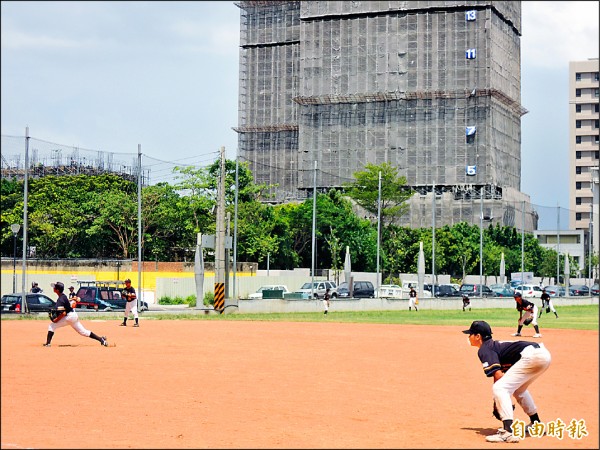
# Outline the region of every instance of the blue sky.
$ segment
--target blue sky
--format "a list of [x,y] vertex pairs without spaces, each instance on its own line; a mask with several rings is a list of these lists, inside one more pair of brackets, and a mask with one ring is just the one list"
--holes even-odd
[[[139,143],[144,155],[169,162],[204,165],[214,160],[220,147],[225,146],[228,158],[236,158],[237,138],[232,128],[237,125],[239,10],[232,2],[160,2],[65,2],[1,1],[1,134],[6,135],[23,135],[28,125],[32,137],[56,143],[112,152],[136,154]],[[599,57],[599,1],[562,2],[524,1],[522,7],[522,104],[530,112],[522,117],[522,191],[530,195],[532,204],[568,208],[568,61]]]

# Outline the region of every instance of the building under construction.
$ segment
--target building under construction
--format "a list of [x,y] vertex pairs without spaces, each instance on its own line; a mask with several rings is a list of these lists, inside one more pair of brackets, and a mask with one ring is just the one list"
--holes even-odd
[[440,226],[464,221],[479,224],[482,217],[493,216],[494,222],[531,231],[538,225],[527,195],[520,192],[521,156],[521,117],[526,111],[521,105],[521,66],[520,61],[521,1],[242,1],[237,3],[241,16],[238,147],[241,160],[249,162],[256,182],[275,185],[268,201],[284,202],[307,198],[315,189],[322,191],[353,181],[353,174],[368,164],[391,163],[407,181],[407,185],[417,192],[410,200],[410,212],[399,223],[414,227]]

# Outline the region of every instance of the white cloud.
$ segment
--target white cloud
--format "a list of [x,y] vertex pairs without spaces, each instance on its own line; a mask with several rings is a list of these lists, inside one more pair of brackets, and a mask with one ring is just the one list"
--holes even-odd
[[569,61],[580,60],[597,57],[599,52],[599,2],[593,1],[555,2],[541,1],[522,1],[522,64],[544,68],[558,68],[567,69]]

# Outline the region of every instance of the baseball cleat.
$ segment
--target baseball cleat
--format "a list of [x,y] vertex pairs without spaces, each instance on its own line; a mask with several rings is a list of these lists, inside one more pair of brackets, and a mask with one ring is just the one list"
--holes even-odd
[[513,333],[512,336],[521,336],[521,333]]
[[487,436],[486,439],[487,442],[498,443],[503,443],[501,442],[510,443],[518,443],[520,440],[520,438],[516,437],[511,433],[503,429],[498,431],[498,433],[494,435]]
[[126,323],[121,323],[120,326],[126,326]]
[[542,336],[542,334],[538,333],[537,333],[533,335],[533,338],[541,338]]
[[108,346],[108,342],[106,337],[104,336],[102,336],[101,341],[101,345],[106,347]]
[[132,326],[134,327],[139,327],[139,323],[138,325],[137,323]]
[[47,343],[42,345],[45,347],[51,347],[51,344]]

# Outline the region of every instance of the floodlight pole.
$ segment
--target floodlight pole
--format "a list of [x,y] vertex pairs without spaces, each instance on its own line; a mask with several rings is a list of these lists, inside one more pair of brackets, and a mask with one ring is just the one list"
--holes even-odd
[[10,226],[13,234],[13,240],[14,244],[13,249],[13,288],[12,292],[15,293],[16,291],[16,263],[17,241],[17,235],[20,229],[20,224],[13,224]]

